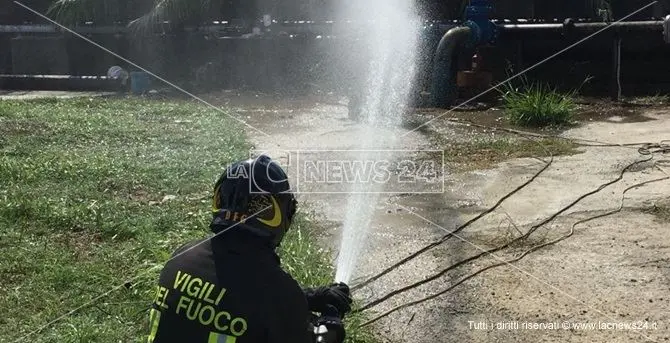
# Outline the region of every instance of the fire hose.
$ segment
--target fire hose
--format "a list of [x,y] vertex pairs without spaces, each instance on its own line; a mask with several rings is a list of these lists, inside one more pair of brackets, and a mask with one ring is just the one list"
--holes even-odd
[[311,328],[313,335],[313,342],[318,343],[340,343],[344,342],[345,336],[345,331],[342,322],[344,316],[339,314],[336,308],[332,305],[328,305],[327,310],[319,315],[312,314],[311,323]]

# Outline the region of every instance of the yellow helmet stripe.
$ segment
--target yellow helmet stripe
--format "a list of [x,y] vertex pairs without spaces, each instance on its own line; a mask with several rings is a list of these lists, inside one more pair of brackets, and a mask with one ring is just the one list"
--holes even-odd
[[272,206],[274,211],[274,215],[272,219],[268,220],[258,218],[258,221],[271,227],[276,228],[280,226],[282,222],[282,215],[281,210],[274,196],[270,196],[272,202]]

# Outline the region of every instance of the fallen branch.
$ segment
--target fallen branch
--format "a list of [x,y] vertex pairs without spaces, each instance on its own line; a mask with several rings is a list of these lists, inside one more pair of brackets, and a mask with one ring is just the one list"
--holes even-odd
[[[642,182],[629,187],[623,191],[620,206],[615,210],[598,215],[575,222],[572,226],[569,233],[555,240],[530,248],[517,257],[512,259],[495,264],[482,268],[471,274],[461,279],[446,289],[424,298],[400,305],[360,325],[366,326],[375,322],[401,309],[416,305],[435,298],[448,292],[468,280],[490,269],[501,266],[511,264],[520,260],[531,253],[548,246],[553,245],[570,237],[574,234],[574,230],[577,225],[617,213],[623,209],[626,192],[633,189],[652,183],[670,179],[670,177],[664,177],[658,179]],[[557,213],[544,220],[542,224],[534,226],[525,235],[496,248],[489,250],[465,260],[447,268],[447,271],[485,255],[490,254],[508,247],[515,242],[526,238],[542,225],[547,223],[558,215]],[[624,168],[617,179],[602,185],[596,190],[588,193],[582,196],[562,210],[559,213],[563,212],[588,196],[596,193],[608,186],[621,180],[625,172],[637,164],[649,161],[651,158],[634,162]],[[361,310],[368,309],[401,292],[397,291],[391,293],[379,300],[364,306]],[[405,291],[415,287],[426,282],[421,282],[412,287],[403,287]],[[437,274],[443,275],[444,271]]]

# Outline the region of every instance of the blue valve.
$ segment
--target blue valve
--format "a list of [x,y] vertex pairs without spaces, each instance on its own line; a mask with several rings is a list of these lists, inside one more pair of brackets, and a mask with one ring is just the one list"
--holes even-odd
[[466,7],[465,16],[466,21],[464,24],[472,29],[473,34],[472,39],[469,43],[470,46],[475,46],[481,44],[494,43],[498,36],[499,32],[498,27],[490,20],[493,14],[494,8],[492,0],[472,0],[469,6]]

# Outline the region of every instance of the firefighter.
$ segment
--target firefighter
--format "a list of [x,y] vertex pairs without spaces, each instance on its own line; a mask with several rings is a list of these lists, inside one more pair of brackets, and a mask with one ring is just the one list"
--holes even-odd
[[179,248],[165,265],[160,275],[150,315],[149,343],[189,342],[196,343],[310,343],[315,341],[313,326],[313,312],[327,314],[328,331],[337,333],[333,343],[341,343],[345,337],[341,319],[350,310],[351,302],[348,285],[342,283],[311,289],[302,289],[294,279],[280,267],[280,260],[276,252],[295,214],[297,202],[291,192],[285,171],[266,155],[257,158],[238,162],[228,167],[215,184],[213,200],[213,218],[210,225],[213,237],[188,243]]

